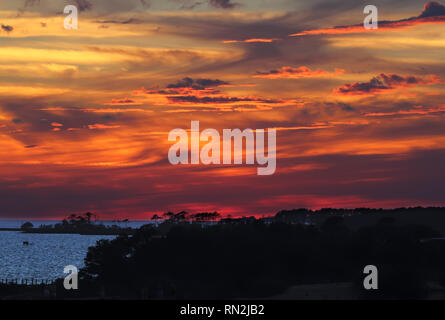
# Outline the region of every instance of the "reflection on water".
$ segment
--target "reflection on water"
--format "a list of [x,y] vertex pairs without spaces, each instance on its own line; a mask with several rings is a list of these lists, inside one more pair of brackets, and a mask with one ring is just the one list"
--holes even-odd
[[[55,279],[64,276],[63,270],[66,265],[74,265],[79,268],[84,267],[84,259],[89,246],[94,246],[97,240],[104,239],[112,239],[116,236],[101,236],[87,235],[65,234],[26,234],[18,232],[8,231],[0,231],[0,279],[35,279],[44,280]],[[26,240],[31,245],[22,245]]]

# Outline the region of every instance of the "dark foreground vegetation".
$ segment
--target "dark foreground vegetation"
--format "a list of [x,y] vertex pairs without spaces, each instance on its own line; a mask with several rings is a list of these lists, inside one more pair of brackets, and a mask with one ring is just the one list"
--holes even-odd
[[[281,294],[292,286],[306,284],[351,283],[354,289],[351,298],[370,299],[421,299],[444,293],[445,277],[445,240],[441,240],[442,233],[422,224],[423,220],[420,216],[415,225],[402,215],[374,215],[372,223],[354,228],[347,225],[348,216],[334,212],[318,223],[298,223],[302,210],[280,212],[276,218],[264,220],[250,219],[233,220],[205,227],[200,224],[193,224],[168,220],[157,228],[147,224],[131,236],[121,236],[112,241],[102,240],[89,250],[85,260],[86,266],[81,270],[80,283],[83,289],[76,292],[77,296],[128,298],[175,299],[266,298]],[[376,265],[379,271],[379,289],[374,291],[363,290],[363,270],[366,265]],[[437,210],[436,214],[442,216],[445,212]],[[428,211],[417,208],[417,212]]]
[[[99,240],[95,247],[90,247],[85,259],[85,266],[79,273],[79,291],[64,291],[61,278],[55,285],[58,298],[173,299],[215,299],[293,297],[284,295],[293,287],[307,288],[311,285],[321,285],[322,291],[315,298],[334,298],[336,294],[328,284],[348,284],[352,289],[346,298],[355,299],[428,299],[445,297],[445,271],[444,208],[406,208],[393,210],[357,209],[353,210],[329,209],[314,211],[303,209],[279,212],[275,217],[260,219],[252,218],[233,219],[229,218],[214,221],[215,214],[204,214],[189,220],[187,212],[165,214],[159,226],[148,224],[130,234],[118,236],[115,240]],[[363,290],[363,268],[368,265],[375,265],[378,269],[378,290],[370,291]]]

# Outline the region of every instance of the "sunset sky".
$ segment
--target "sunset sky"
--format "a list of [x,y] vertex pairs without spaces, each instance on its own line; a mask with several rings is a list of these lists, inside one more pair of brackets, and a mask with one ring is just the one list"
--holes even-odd
[[[408,0],[376,0],[372,2],[379,10],[379,29],[375,31],[363,29],[363,10],[369,1],[349,0],[76,0],[1,0],[0,8],[0,218],[58,218],[74,213],[93,211],[102,219],[115,218],[146,219],[157,213],[185,210],[191,212],[218,211],[225,215],[263,215],[290,208],[437,206],[445,204],[445,3]],[[256,165],[206,165],[172,166],[168,161],[168,131],[177,128],[189,129],[191,120],[199,120],[201,128],[277,129],[277,170],[273,176],[256,176]],[[63,8],[70,3],[79,7],[79,30],[65,30]]]

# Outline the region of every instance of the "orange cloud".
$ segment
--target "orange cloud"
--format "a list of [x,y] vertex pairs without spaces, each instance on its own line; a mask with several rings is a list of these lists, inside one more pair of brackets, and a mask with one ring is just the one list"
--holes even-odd
[[425,115],[429,114],[445,112],[445,105],[434,108],[424,108],[421,106],[417,106],[413,109],[409,110],[401,110],[393,112],[379,113],[366,113],[365,116],[376,117],[384,116],[403,115]]
[[104,104],[106,105],[134,105],[138,104],[137,102],[133,100],[128,98],[123,98],[125,99],[112,99],[112,101],[107,103]]
[[120,128],[120,126],[118,125],[110,125],[98,124],[94,124],[92,125],[88,125],[88,128],[92,130],[99,129],[111,129]]
[[123,113],[136,112],[151,113],[154,111],[138,108],[130,108],[126,109],[118,108],[100,108],[96,109],[90,108],[86,108],[88,109],[81,109],[79,110],[84,112],[99,113]]
[[238,40],[228,40],[221,42],[225,44],[236,43],[270,43],[281,40],[282,39],[274,38],[250,38],[252,39]]
[[230,86],[228,83],[220,80],[202,79],[194,80],[190,78],[186,78],[174,84],[170,84],[166,88],[160,89],[148,89],[142,88],[133,92],[134,95],[147,95],[151,97],[150,101],[156,105],[181,106],[188,106],[208,108],[216,104],[218,108],[225,107],[231,108],[237,106],[262,106],[266,105],[271,106],[285,106],[299,104],[300,102],[294,99],[283,99],[265,98],[253,96],[229,96],[218,88]]
[[136,112],[151,113],[154,111],[140,108],[125,108],[127,109],[119,108],[73,108],[53,107],[49,107],[47,108],[43,108],[38,110],[45,111],[77,111],[95,113],[123,113]]

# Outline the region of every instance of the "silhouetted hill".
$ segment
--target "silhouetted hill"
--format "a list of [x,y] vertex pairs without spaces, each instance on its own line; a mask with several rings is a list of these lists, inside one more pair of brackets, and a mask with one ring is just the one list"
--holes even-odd
[[382,219],[395,219],[395,223],[399,225],[420,224],[431,227],[445,234],[445,207],[409,207],[407,208],[385,209],[355,208],[356,209],[344,209],[326,208],[319,210],[300,209],[288,210],[284,210],[279,212],[274,216],[274,220],[290,223],[311,223],[315,225],[321,225],[327,219],[332,216],[340,216],[344,218],[345,225],[351,228],[356,229],[368,225],[373,224]]
[[[90,248],[85,260],[86,266],[81,272],[83,285],[89,288],[82,293],[92,296],[103,294],[114,297],[187,299],[252,298],[264,298],[281,294],[291,287],[298,285],[332,283],[352,283],[356,293],[355,298],[391,299],[396,298],[424,298],[431,294],[429,287],[433,284],[444,292],[445,276],[445,241],[440,240],[442,233],[424,224],[428,219],[418,219],[426,211],[430,220],[441,221],[442,208],[409,208],[390,210],[356,209],[352,210],[337,209],[280,211],[274,218],[260,219],[248,218],[236,219],[223,219],[217,224],[204,227],[200,224],[190,223],[185,219],[165,221],[157,228],[149,224],[141,228],[132,236],[121,236],[114,240],[105,240]],[[367,265],[378,266],[380,277],[379,291],[373,292],[363,290],[363,268]]]

